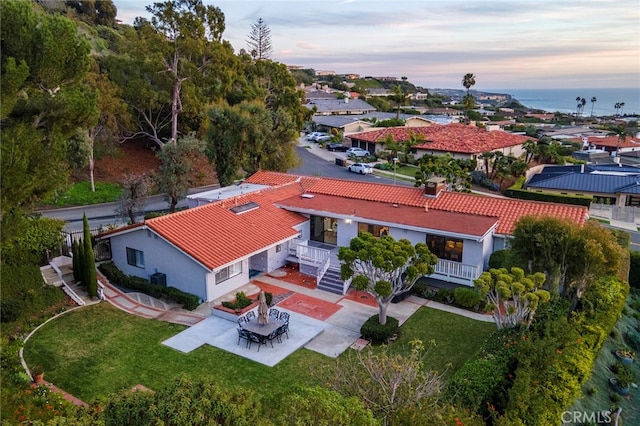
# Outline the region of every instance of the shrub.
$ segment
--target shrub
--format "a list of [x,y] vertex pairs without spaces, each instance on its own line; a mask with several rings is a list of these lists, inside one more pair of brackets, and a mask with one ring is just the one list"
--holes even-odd
[[98,268],[107,278],[111,282],[117,285],[128,289],[140,291],[153,297],[160,298],[165,297],[183,305],[184,309],[192,310],[198,307],[200,303],[200,299],[196,296],[192,294],[186,293],[174,287],[165,287],[151,284],[145,279],[139,277],[126,275],[121,271],[111,262],[101,263]]
[[379,323],[379,316],[376,314],[368,319],[362,326],[360,330],[361,334],[365,339],[370,340],[375,343],[386,343],[392,338],[397,336],[400,330],[399,326],[399,322],[396,318],[388,316],[387,319],[386,324],[383,325]]
[[[252,304],[253,300],[246,296],[245,292],[239,291],[235,294],[235,300],[232,302],[223,301],[222,304],[223,306],[231,309],[237,309],[241,310]],[[266,299],[266,293],[265,296]]]
[[21,301],[10,299],[0,301],[0,322],[11,322],[15,321],[20,317],[22,310],[22,305]]
[[451,304],[455,300],[454,297],[454,290],[450,289],[442,288],[437,291],[437,292],[434,297],[435,300],[441,302]]
[[640,289],[640,251],[630,251],[630,261],[629,280],[629,284],[631,287]]
[[456,304],[468,309],[474,309],[478,307],[481,300],[480,295],[476,289],[460,287],[454,290],[454,296]]
[[494,268],[496,269],[505,268],[509,270],[513,267],[517,265],[514,258],[513,251],[510,249],[504,249],[493,252],[490,256],[489,263],[488,261],[489,268]]

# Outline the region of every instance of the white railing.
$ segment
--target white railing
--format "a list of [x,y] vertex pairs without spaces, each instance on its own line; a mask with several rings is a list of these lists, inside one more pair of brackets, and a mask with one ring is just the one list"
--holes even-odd
[[307,246],[308,244],[308,240],[303,239],[299,238],[296,238],[289,241],[289,254],[292,255],[297,256],[297,247],[300,246]]
[[323,264],[329,260],[330,252],[329,250],[319,248],[311,246],[303,245],[297,245],[296,250],[296,257],[302,262],[313,265],[319,267]]
[[443,275],[449,277],[472,281],[479,277],[482,271],[481,265],[473,265],[463,264],[459,262],[451,261],[443,259],[439,259],[435,267],[435,274]]
[[318,266],[317,271],[316,277],[317,281],[318,286],[322,278],[326,272],[329,268],[330,264],[330,256],[328,252],[323,262]]
[[61,269],[59,267],[59,260],[56,258],[49,263],[56,272],[62,283],[62,288],[65,293],[75,302],[80,306],[84,306],[85,304],[84,300],[70,287],[64,279]]

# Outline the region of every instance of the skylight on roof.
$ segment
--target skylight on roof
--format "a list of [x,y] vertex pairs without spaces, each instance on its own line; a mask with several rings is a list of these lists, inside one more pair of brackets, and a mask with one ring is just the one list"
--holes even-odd
[[260,206],[255,202],[252,201],[245,204],[240,205],[236,206],[230,208],[230,210],[236,214],[244,213],[258,208]]
[[311,194],[305,193],[300,196],[303,198],[313,198],[314,196],[314,194]]

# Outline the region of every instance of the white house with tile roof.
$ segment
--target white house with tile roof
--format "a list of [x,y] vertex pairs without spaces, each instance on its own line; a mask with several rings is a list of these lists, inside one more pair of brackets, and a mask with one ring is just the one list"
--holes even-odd
[[[335,261],[335,248],[347,245],[359,232],[366,231],[376,236],[390,235],[397,239],[405,238],[414,243],[425,242],[438,257],[434,278],[470,286],[484,269],[492,252],[503,248],[518,219],[529,214],[567,218],[581,224],[589,217],[585,207],[488,197],[470,194],[447,192],[436,181],[426,189],[366,182],[292,175],[272,172],[258,172],[246,180],[247,192],[217,200],[212,194],[197,199],[208,203],[191,209],[153,219],[101,235],[102,239],[110,239],[113,262],[125,273],[146,278],[158,273],[165,274],[167,285],[196,295],[205,301],[211,301],[235,290],[248,282],[254,273],[274,271],[293,259],[299,263],[301,271],[316,276],[320,289],[324,288],[323,281],[340,266]],[[342,284],[337,291],[344,293],[348,284]]]

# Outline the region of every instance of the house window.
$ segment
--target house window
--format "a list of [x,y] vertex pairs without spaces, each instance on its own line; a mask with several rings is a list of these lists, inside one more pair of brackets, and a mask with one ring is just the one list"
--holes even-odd
[[367,232],[378,238],[382,236],[389,235],[389,228],[386,226],[377,225],[362,223],[358,223],[358,233]]
[[127,264],[140,268],[145,268],[144,259],[144,254],[142,251],[127,247],[126,249],[127,257]]
[[463,246],[464,245],[463,240],[447,237],[427,234],[426,243],[432,253],[436,255],[439,259],[452,260],[450,261],[462,262]]
[[238,262],[218,271],[215,276],[216,284],[219,284],[229,279],[242,273],[242,262]]
[[282,244],[278,244],[278,246],[277,244],[275,248],[276,252],[276,253],[280,253],[282,250]]

